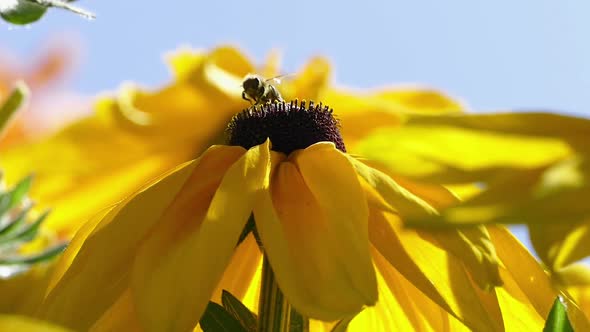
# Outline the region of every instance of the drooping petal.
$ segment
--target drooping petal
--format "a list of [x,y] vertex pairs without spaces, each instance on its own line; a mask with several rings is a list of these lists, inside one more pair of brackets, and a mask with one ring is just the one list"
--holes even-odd
[[[448,190],[437,184],[423,184],[398,177],[398,181],[402,181],[404,186],[393,180],[391,176],[368,166],[361,162],[349,157],[355,166],[357,171],[362,179],[361,183],[366,183],[365,190],[371,207],[383,211],[390,211],[381,205],[378,199],[370,199],[372,187],[377,191],[379,196],[390,205],[393,211],[397,211],[401,217],[416,218],[438,214],[437,210],[457,203],[458,199]],[[498,264],[496,255],[486,230],[482,227],[475,227],[470,229],[454,230],[435,230],[430,234],[436,238],[440,245],[461,260],[466,267],[471,273],[474,279],[483,290],[502,284],[498,272]]]
[[[493,242],[496,248],[497,253],[506,269],[502,272],[515,281],[507,286],[507,291],[511,294],[511,285],[517,286],[522,292],[540,316],[546,318],[550,311],[553,302],[559,293],[553,286],[548,276],[535,259],[522,244],[520,244],[506,228],[498,226],[499,227],[488,227]],[[590,330],[590,324],[588,320],[576,305],[572,303],[566,307],[568,311],[568,315],[576,331],[581,331]],[[566,302],[571,302],[569,298],[565,298]]]
[[[157,179],[151,184],[120,203],[106,214],[95,226],[80,232],[80,240],[74,239],[72,248],[67,250],[58,263],[59,267],[56,272],[58,281],[52,281],[55,285],[47,295],[43,308],[42,316],[78,330],[85,330],[111,306],[128,286],[130,271],[138,247],[146,235],[152,231],[154,226],[160,224],[164,215],[172,208],[178,206],[177,194],[188,195],[187,190],[200,191],[197,189],[210,187],[214,189],[228,167],[244,153],[242,148],[212,147],[198,160],[184,164]],[[169,228],[177,227],[185,220],[177,220]],[[89,230],[93,231],[88,235]]]
[[241,300],[245,297],[252,284],[260,281],[254,279],[255,276],[262,263],[262,255],[253,235],[249,235],[244,240],[236,249],[230,263],[224,272],[221,280],[218,284],[211,300],[217,303],[221,303],[222,290],[228,291],[237,298]]
[[505,280],[504,286],[493,289],[497,296],[502,312],[503,320],[506,331],[538,331],[542,330],[546,317],[542,317],[529,302],[525,295],[518,287],[512,279],[507,274],[510,273],[502,269],[503,280]]
[[325,320],[339,319],[357,312],[365,305],[373,305],[377,297],[375,275],[370,256],[367,232],[367,209],[363,193],[353,168],[343,155],[330,144],[317,144],[305,150],[301,150],[289,160],[281,162],[280,158],[274,162],[278,165],[272,177],[270,191],[262,194],[255,209],[256,224],[265,250],[279,285],[290,303],[304,315]]
[[[401,175],[445,183],[484,181],[515,169],[534,169],[563,159],[573,154],[565,131],[553,130],[554,135],[529,128],[539,125],[534,120],[545,122],[551,121],[554,117],[519,113],[490,115],[482,114],[471,114],[410,117],[409,121],[398,128],[382,128],[365,137],[351,152],[356,153],[381,163],[394,172]],[[578,128],[584,120],[577,120]]]
[[[585,180],[585,174],[590,175],[590,162],[586,161],[575,162],[576,158],[565,160],[550,167],[544,167],[528,170],[514,170],[508,173],[503,173],[485,185],[481,193],[475,195],[458,204],[453,205],[441,210],[439,215],[420,219],[412,218],[405,220],[408,224],[432,227],[452,227],[485,223],[524,223],[549,224],[557,220],[570,223],[575,223],[587,217],[590,213],[590,209],[582,198],[590,194],[590,188]],[[564,168],[574,172],[580,176],[561,176]]]
[[393,211],[397,211],[400,215],[417,218],[425,218],[437,214],[436,209],[422,199],[401,186],[390,177],[378,170],[368,166],[353,157],[347,155],[348,161],[353,165],[358,176],[364,180],[368,186],[364,186],[365,190],[375,190],[383,200]]
[[391,265],[433,301],[471,328],[480,331],[491,331],[502,328],[500,309],[496,298],[491,293],[481,291],[472,281],[468,275],[462,262],[442,247],[431,234],[402,228],[402,222],[398,217],[392,214],[371,209],[369,228],[371,241],[376,248]]
[[541,225],[533,224],[528,224],[530,239],[538,255],[551,270],[556,271],[568,265],[584,258],[590,255],[590,220],[587,220],[576,223],[564,223],[557,220],[554,224],[545,223]]
[[[231,258],[240,235],[252,211],[255,199],[268,181],[270,162],[269,149],[270,141],[249,150],[226,171],[219,185],[196,192],[188,186],[176,196],[175,204],[169,207],[159,224],[140,245],[133,267],[131,278],[131,285],[139,316],[145,331],[185,331],[195,328],[223,273]],[[193,173],[195,182],[190,179],[191,185],[202,186],[201,182],[206,181],[212,174],[205,173]],[[174,221],[181,221],[181,225],[173,225]],[[241,147],[222,147],[242,149]]]
[[348,259],[357,260],[357,266],[349,266],[349,272],[354,286],[359,288],[370,304],[372,299],[376,298],[376,286],[373,265],[369,256],[368,225],[368,207],[365,202],[362,188],[354,167],[350,162],[346,155],[337,150],[332,143],[317,143],[302,151],[295,152],[293,159],[301,174],[306,185],[321,208],[323,214],[335,232],[334,240],[345,243],[337,245]]
[[469,331],[467,327],[441,307],[436,304],[391,266],[387,261],[374,247],[372,251],[374,261],[377,268],[379,285],[379,299],[376,305],[365,309],[352,320],[348,331],[447,331]]

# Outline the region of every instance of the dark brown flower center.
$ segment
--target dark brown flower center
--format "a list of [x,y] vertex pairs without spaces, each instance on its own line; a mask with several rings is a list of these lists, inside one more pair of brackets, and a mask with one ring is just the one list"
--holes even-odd
[[300,102],[296,100],[289,102],[276,102],[253,106],[235,115],[231,120],[227,128],[228,144],[248,148],[264,143],[265,139],[270,138],[272,150],[288,154],[296,150],[305,148],[315,143],[325,141],[333,142],[338,150],[346,151],[340,132],[338,120],[334,117],[332,109],[321,104],[315,105],[311,100],[307,106],[305,101]]

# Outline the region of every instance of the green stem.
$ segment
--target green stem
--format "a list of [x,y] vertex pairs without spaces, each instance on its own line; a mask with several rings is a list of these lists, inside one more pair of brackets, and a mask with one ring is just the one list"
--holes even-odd
[[262,275],[262,283],[259,300],[259,313],[258,332],[305,332],[309,331],[308,320],[293,309],[286,300],[277,283],[266,254],[263,260]]
[[0,104],[0,138],[3,131],[12,117],[19,109],[26,99],[28,97],[29,91],[25,83],[18,81],[15,88],[12,92],[4,102],[3,104]]

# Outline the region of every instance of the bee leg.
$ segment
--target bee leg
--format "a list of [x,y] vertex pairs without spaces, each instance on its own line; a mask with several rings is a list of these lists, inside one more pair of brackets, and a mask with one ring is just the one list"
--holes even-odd
[[243,99],[249,101],[253,106],[255,103],[255,101],[249,98],[248,97],[245,91],[242,92],[242,97]]

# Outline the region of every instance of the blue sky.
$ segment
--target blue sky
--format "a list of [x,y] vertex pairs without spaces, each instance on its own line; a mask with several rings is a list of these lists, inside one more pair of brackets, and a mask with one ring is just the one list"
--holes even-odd
[[99,15],[96,21],[88,21],[68,13],[54,10],[39,22],[27,28],[12,29],[6,24],[0,24],[0,48],[8,49],[28,58],[50,39],[59,36],[74,36],[75,43],[81,44],[84,55],[77,70],[68,83],[68,88],[86,94],[115,89],[122,81],[133,80],[148,86],[157,86],[167,81],[169,74],[162,62],[162,54],[181,45],[189,45],[196,48],[207,48],[224,43],[236,44],[260,63],[273,47],[284,51],[284,72],[293,72],[314,54],[327,55],[334,62],[336,82],[343,85],[362,88],[376,87],[394,83],[419,83],[437,87],[465,100],[474,110],[548,110],[590,116],[590,19],[590,1],[521,0],[517,1],[377,1],[369,0],[349,2],[339,1],[198,1],[194,0],[160,1],[98,1],[82,0],[77,3]]
[[[28,28],[11,29],[5,24],[0,25],[0,47],[10,49],[25,57],[35,51],[50,37],[63,34],[76,36],[84,51],[79,69],[69,83],[70,88],[87,94],[114,89],[122,81],[131,79],[154,87],[166,81],[168,73],[161,60],[161,54],[183,44],[205,48],[224,43],[236,44],[259,62],[272,47],[284,50],[285,72],[293,72],[312,55],[324,53],[334,61],[337,82],[352,87],[374,87],[394,83],[421,83],[438,87],[464,99],[476,110],[513,109],[535,109],[552,110],[590,116],[590,100],[586,97],[590,87],[590,19],[590,1],[553,1],[529,0],[484,2],[476,1],[364,1],[346,2],[302,0],[295,2],[265,1],[198,1],[194,0],[160,1],[98,1],[82,0],[77,4],[97,12],[98,20],[90,22],[65,12],[53,11],[40,22]],[[173,7],[152,4],[174,3]]]

